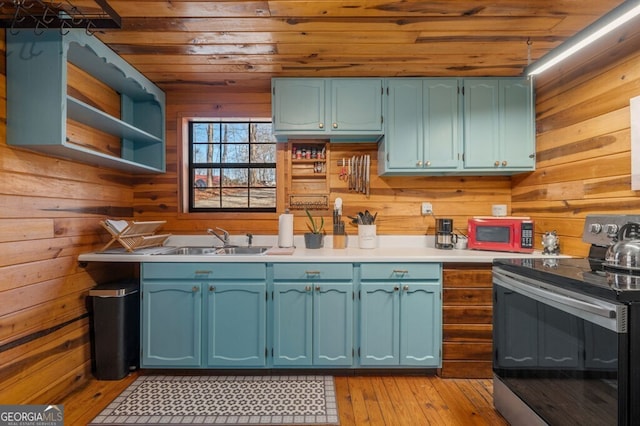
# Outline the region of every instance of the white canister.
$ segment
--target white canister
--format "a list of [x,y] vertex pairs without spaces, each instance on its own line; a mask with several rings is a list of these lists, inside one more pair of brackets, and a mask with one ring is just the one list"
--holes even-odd
[[507,205],[503,204],[496,204],[492,205],[492,214],[493,216],[502,217],[507,216]]
[[366,249],[373,249],[377,247],[377,225],[358,225],[358,234],[359,248]]

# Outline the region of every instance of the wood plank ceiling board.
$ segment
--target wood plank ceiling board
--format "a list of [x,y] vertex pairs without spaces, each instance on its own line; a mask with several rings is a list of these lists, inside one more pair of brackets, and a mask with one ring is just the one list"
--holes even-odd
[[[210,1],[110,0],[109,4],[122,18],[122,30],[100,30],[96,35],[163,89],[199,90],[209,87],[232,91],[269,91],[271,77],[461,76],[519,76],[530,61],[534,61],[623,2],[619,0],[502,0],[489,2],[473,0],[412,1],[366,0],[326,0],[315,2],[292,0],[262,1]],[[76,0],[77,5],[87,7],[93,0]]]

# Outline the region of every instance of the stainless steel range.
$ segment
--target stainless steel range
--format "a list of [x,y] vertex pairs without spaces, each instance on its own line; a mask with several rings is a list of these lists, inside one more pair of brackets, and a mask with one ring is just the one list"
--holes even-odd
[[496,260],[493,267],[494,339],[493,369],[494,373],[494,405],[512,425],[640,425],[640,269],[634,259],[640,259],[640,215],[593,215],[586,218],[582,240],[591,244],[589,257],[568,259],[551,257],[540,259]]

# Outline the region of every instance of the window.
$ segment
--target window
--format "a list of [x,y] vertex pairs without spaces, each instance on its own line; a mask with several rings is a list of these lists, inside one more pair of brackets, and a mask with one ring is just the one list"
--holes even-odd
[[191,121],[189,125],[189,183],[190,193],[189,212],[231,211],[262,212],[276,212],[276,141],[272,134],[272,122],[234,121],[215,121],[199,122]]

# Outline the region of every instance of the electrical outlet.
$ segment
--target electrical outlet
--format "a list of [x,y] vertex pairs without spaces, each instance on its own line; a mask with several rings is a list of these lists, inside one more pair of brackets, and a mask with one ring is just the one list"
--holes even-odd
[[428,202],[423,202],[421,206],[421,214],[424,215],[429,215],[433,214],[433,212],[432,203]]

